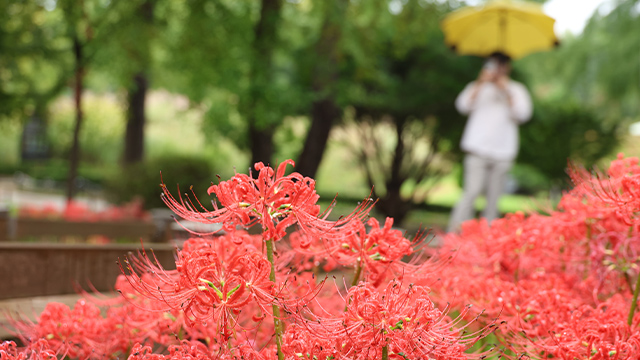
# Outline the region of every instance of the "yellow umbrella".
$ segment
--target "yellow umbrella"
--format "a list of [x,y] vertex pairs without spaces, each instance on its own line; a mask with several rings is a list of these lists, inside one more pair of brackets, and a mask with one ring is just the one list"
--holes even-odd
[[462,55],[488,56],[495,52],[500,52],[516,59],[538,51],[548,50],[559,44],[553,28],[555,20],[543,13],[541,5],[529,2],[504,0],[493,0],[483,6],[475,7],[466,7],[453,12],[442,21],[441,27],[445,35],[446,44]]

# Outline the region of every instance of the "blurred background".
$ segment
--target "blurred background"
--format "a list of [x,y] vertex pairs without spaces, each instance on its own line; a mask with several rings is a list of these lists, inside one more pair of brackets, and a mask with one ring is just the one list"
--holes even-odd
[[[255,161],[275,164],[291,157],[298,172],[315,178],[324,206],[338,193],[336,216],[345,213],[374,189],[378,216],[395,216],[397,225],[412,229],[422,226],[442,229],[460,193],[462,155],[459,142],[466,119],[455,111],[454,99],[466,84],[477,77],[483,59],[457,55],[445,46],[439,24],[443,17],[455,9],[483,1],[409,0],[128,0],[14,0],[0,2],[0,202],[10,214],[44,216],[68,211],[67,200],[74,199],[81,211],[100,212],[114,204],[129,215],[164,207],[160,199],[160,174],[170,188],[192,189],[204,200],[209,182],[246,172]],[[543,9],[556,20],[560,47],[515,61],[513,78],[527,85],[535,101],[534,119],[521,127],[520,154],[500,206],[502,212],[549,208],[570,185],[565,172],[568,160],[587,167],[605,163],[619,152],[634,156],[640,149],[640,0],[548,0]]]

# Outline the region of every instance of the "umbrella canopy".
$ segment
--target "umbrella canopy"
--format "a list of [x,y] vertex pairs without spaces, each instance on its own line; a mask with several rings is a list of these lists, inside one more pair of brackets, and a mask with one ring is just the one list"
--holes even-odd
[[442,21],[441,27],[445,35],[445,42],[459,54],[464,55],[488,56],[495,52],[499,52],[507,55],[514,59],[520,58],[537,51],[549,50],[559,43],[554,31],[555,20],[543,13],[541,5],[528,2],[504,0],[493,0],[483,6],[475,7],[466,7],[453,12]]

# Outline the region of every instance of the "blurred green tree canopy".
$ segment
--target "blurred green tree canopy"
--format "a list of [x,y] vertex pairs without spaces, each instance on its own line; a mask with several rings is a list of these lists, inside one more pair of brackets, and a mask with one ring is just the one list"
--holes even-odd
[[640,0],[619,0],[611,10],[604,15],[597,11],[590,20],[582,33],[578,36],[567,34],[562,38],[561,44],[555,51],[531,55],[520,62],[519,67],[527,71],[530,85],[535,89],[535,95],[540,98],[566,100],[575,100],[581,105],[588,104],[596,108],[606,117],[626,117],[637,118],[640,113],[640,106],[637,101],[640,91]]
[[[187,97],[189,107],[203,115],[202,129],[211,143],[230,142],[249,159],[271,162],[290,147],[296,149],[301,172],[312,175],[317,171],[332,127],[361,127],[360,141],[352,143],[380,198],[389,197],[389,209],[410,207],[412,202],[423,201],[425,185],[455,164],[459,156],[458,142],[465,120],[454,110],[453,101],[462,87],[476,76],[482,59],[457,56],[443,44],[438,22],[449,12],[465,4],[461,1],[425,0],[247,0],[138,0],[124,1],[96,0],[36,0],[0,2],[0,122],[24,120],[36,112],[46,113],[52,99],[70,94],[77,71],[73,50],[76,42],[82,43],[85,86],[89,91],[115,94],[124,112],[123,158],[141,159],[144,140],[146,90],[164,90]],[[537,102],[535,120],[523,127],[521,161],[550,182],[561,180],[568,156],[589,166],[614,150],[626,124],[638,120],[640,112],[640,5],[638,0],[618,0],[609,13],[595,14],[582,34],[564,37],[558,50],[532,55],[515,63],[515,75],[530,88]],[[291,118],[303,124],[304,134],[288,142],[274,136]],[[367,154],[366,142],[383,144]],[[382,135],[370,129],[386,128]]]
[[61,35],[65,33],[65,25],[61,14],[51,14],[43,5],[36,2],[7,2],[0,3],[0,50],[3,54],[0,58],[0,119],[4,121],[31,115],[37,107],[43,106],[52,98],[56,96],[65,88],[67,80],[71,73],[71,62],[65,53],[70,46],[68,40]]
[[566,179],[564,170],[568,159],[578,164],[591,167],[604,157],[619,149],[622,139],[628,136],[626,132],[629,124],[640,120],[640,104],[637,99],[640,95],[640,0],[620,0],[604,15],[600,10],[594,14],[581,35],[565,34],[559,47],[553,51],[535,54],[521,60],[515,65],[537,100],[533,121],[523,126],[519,161],[532,166],[551,182],[560,183]]
[[362,9],[356,10],[361,20],[352,22],[346,62],[349,66],[344,78],[342,101],[355,108],[354,117],[360,128],[359,141],[354,144],[376,198],[380,199],[377,207],[384,215],[394,217],[399,224],[414,204],[426,201],[426,189],[450,170],[460,152],[458,145],[465,119],[453,108],[453,101],[465,85],[475,77],[481,64],[481,59],[457,56],[445,46],[438,22],[451,8],[446,4],[417,1],[404,1],[401,11],[388,11],[385,3],[361,3]]

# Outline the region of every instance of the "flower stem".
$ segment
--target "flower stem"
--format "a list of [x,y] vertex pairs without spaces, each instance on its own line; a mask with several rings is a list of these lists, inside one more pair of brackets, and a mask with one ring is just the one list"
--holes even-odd
[[382,360],[388,360],[388,345],[385,345],[382,349]]
[[357,264],[356,269],[353,280],[351,286],[356,286],[358,283],[362,270],[361,262],[359,261]]
[[[275,340],[276,342],[278,357],[279,360],[284,360],[284,355],[282,351],[282,328],[280,316],[281,316],[280,309],[278,305],[274,303],[272,305],[274,321]],[[274,248],[273,240],[266,240],[265,243],[266,243],[267,257],[271,265],[270,279],[275,285],[276,281],[275,275]]]
[[[362,269],[361,263],[359,261],[357,264],[355,273],[352,282],[351,286],[356,286],[360,277]],[[351,302],[351,300],[349,300],[345,307],[344,311],[346,312],[348,309],[348,307]]]
[[631,307],[628,318],[628,325],[631,326],[633,321],[634,314],[637,306],[638,297],[640,290],[640,274],[638,274],[635,287],[634,290],[632,302]]

